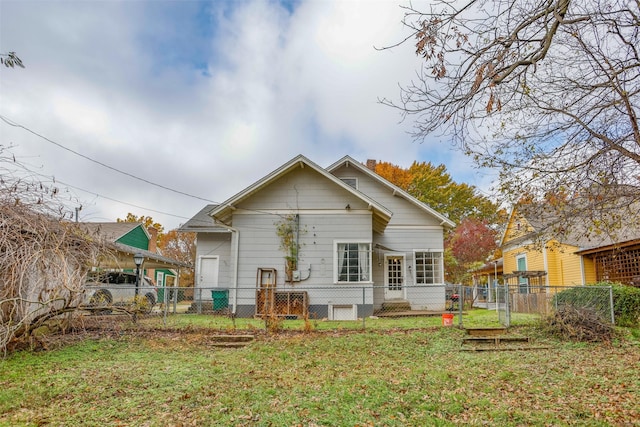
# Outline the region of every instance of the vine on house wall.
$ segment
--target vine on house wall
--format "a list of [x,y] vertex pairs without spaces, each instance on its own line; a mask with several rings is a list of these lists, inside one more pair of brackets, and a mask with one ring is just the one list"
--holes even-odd
[[300,249],[299,238],[300,231],[298,214],[289,214],[284,216],[283,216],[281,220],[275,223],[276,227],[276,233],[280,239],[280,249],[285,253],[285,281],[292,282],[292,272],[298,269],[299,253]]

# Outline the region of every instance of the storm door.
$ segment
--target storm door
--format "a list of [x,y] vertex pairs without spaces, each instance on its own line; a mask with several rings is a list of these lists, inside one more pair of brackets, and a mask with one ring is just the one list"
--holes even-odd
[[404,283],[405,279],[404,270],[404,256],[387,256],[385,258],[385,300],[402,299],[404,296]]

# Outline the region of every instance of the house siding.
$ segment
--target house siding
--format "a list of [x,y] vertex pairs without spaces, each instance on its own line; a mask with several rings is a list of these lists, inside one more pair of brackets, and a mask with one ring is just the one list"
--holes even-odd
[[195,278],[195,282],[197,287],[201,286],[200,280],[201,278],[200,265],[200,261],[203,256],[219,256],[218,286],[222,288],[228,288],[232,286],[231,280],[230,267],[232,262],[231,255],[231,233],[206,233],[202,232],[198,233],[196,249]]
[[352,210],[368,209],[368,205],[347,190],[342,188],[323,177],[311,168],[300,168],[293,171],[252,195],[237,206],[242,209],[258,211],[293,211],[301,209],[334,210],[344,210],[348,204]]
[[436,226],[441,227],[440,221],[436,217],[429,215],[422,209],[398,195],[394,196],[392,190],[375,179],[364,174],[352,167],[348,167],[342,166],[331,173],[339,178],[349,178],[356,177],[358,181],[358,190],[375,200],[394,213],[388,225],[401,225]]
[[574,254],[578,248],[571,245],[561,244],[559,250],[555,250],[556,254],[556,259],[557,273],[553,280],[548,283],[552,286],[577,286],[583,284],[580,257]]
[[[372,241],[372,219],[370,211],[359,213],[342,210],[332,213],[314,214],[302,209],[299,214],[300,227],[299,242],[300,246],[298,267],[302,280],[298,282],[286,283],[284,252],[280,248],[280,240],[276,233],[276,224],[282,216],[265,213],[259,214],[234,214],[234,226],[240,233],[240,254],[238,267],[238,282],[237,303],[241,311],[246,312],[252,310],[255,304],[256,277],[258,268],[274,268],[277,273],[276,287],[280,290],[292,290],[297,288],[307,290],[315,289],[309,296],[309,304],[320,306],[339,301],[343,304],[350,303],[362,303],[362,289],[350,290],[345,295],[345,289],[350,285],[334,285],[334,244],[335,240],[348,241]],[[367,304],[373,304],[371,295],[369,295]],[[355,285],[360,288],[364,285]]]
[[584,284],[591,284],[598,282],[596,271],[596,267],[593,259],[588,257],[581,257],[584,264]]
[[526,259],[527,270],[531,271],[536,270],[540,271],[545,269],[543,252],[537,249],[520,247],[515,249],[507,250],[503,253],[504,263],[504,270],[505,274],[510,274],[518,270],[517,263],[517,258],[521,255],[525,255]]

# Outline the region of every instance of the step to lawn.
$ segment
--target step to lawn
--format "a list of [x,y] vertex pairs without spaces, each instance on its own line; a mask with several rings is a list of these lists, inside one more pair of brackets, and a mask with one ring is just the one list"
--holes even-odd
[[383,302],[382,307],[382,312],[398,312],[411,311],[411,307],[410,303],[406,300],[392,300]]
[[465,328],[467,335],[474,336],[491,336],[502,335],[506,334],[507,328],[505,327],[476,327],[474,328]]
[[470,337],[463,337],[463,344],[490,344],[499,345],[502,343],[513,343],[517,342],[520,343],[524,342],[529,343],[531,338],[527,337],[504,336],[474,336]]
[[252,343],[255,339],[255,335],[234,335],[216,335],[211,337],[211,345],[215,347],[226,348],[239,348],[244,347]]

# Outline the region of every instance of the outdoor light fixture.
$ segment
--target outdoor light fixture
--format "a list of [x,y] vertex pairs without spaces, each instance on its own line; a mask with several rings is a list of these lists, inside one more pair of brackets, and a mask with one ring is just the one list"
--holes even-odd
[[137,297],[139,292],[140,274],[140,266],[143,264],[144,260],[144,256],[143,254],[138,252],[133,257],[134,262],[136,266],[136,273],[135,294],[136,299]]

